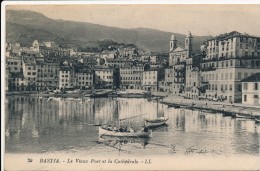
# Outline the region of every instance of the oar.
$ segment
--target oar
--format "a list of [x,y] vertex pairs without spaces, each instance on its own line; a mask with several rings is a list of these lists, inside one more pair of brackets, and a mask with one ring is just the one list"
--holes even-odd
[[139,117],[137,116],[147,115],[149,113],[145,113],[145,114],[138,115],[131,117],[120,119],[119,120],[119,121],[126,120],[132,118]]

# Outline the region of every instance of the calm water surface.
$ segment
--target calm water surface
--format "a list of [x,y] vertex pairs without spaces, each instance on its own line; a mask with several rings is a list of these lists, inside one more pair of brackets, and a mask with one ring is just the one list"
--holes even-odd
[[[114,99],[110,98],[84,99],[59,98],[51,100],[44,98],[21,96],[6,97],[5,134],[6,152],[11,153],[73,153],[96,154],[106,155],[123,153],[137,156],[150,155],[195,155],[199,154],[208,155],[239,155],[243,154],[255,156],[259,156],[259,148],[260,126],[255,124],[253,120],[232,119],[231,117],[223,117],[222,114],[215,114],[185,109],[179,109],[169,108],[165,105],[158,103],[158,101],[149,101],[146,99],[133,99],[120,98]],[[120,125],[130,125],[138,131],[144,123],[144,119],[151,119],[162,116],[169,118],[167,125],[153,129],[152,137],[148,139],[142,139],[138,138],[130,139],[122,139],[106,137],[102,139],[98,138],[98,127],[92,126],[93,123],[106,124],[119,124],[117,121],[122,118]]]

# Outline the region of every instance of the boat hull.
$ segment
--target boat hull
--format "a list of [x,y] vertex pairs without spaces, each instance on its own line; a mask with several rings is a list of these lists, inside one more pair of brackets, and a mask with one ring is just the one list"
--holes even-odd
[[255,117],[251,115],[246,115],[240,114],[236,114],[236,118],[242,118],[251,119],[255,119]]
[[168,119],[163,117],[164,118],[159,118],[152,120],[146,120],[145,122],[145,126],[148,127],[157,127],[158,126],[165,125]]
[[151,131],[147,132],[140,132],[142,131],[134,132],[126,132],[112,131],[104,129],[100,127],[99,128],[99,136],[106,136],[121,137],[137,137],[142,138],[140,137],[144,138],[152,136],[151,135]]
[[165,125],[167,121],[164,121],[155,123],[150,122],[146,122],[145,125],[147,127],[155,127],[163,125]]

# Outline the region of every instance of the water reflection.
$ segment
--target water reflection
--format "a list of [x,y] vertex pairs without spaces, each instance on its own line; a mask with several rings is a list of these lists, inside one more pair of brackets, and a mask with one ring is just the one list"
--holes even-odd
[[[34,97],[18,96],[9,96],[6,102],[6,115],[5,120],[6,128],[5,132],[7,152],[58,152],[56,151],[71,152],[84,151],[87,153],[99,149],[104,151],[108,150],[107,145],[101,146],[97,143],[98,135],[98,129],[92,124],[130,125],[136,130],[140,130],[143,125],[145,119],[152,119],[163,116],[169,118],[168,125],[159,127],[153,129],[153,137],[146,141],[131,141],[122,144],[119,140],[106,139],[104,144],[115,141],[129,151],[137,155],[147,155],[156,154],[171,155],[172,153],[183,154],[189,149],[200,149],[206,151],[212,151],[217,154],[247,154],[258,155],[259,151],[259,127],[252,120],[242,120],[225,117],[218,113],[214,114],[204,111],[203,112],[195,110],[169,108],[165,105],[158,103],[158,101],[147,101],[147,99],[105,98],[92,99],[88,98],[83,99],[61,98],[55,98],[51,99]],[[132,146],[139,142],[141,150]],[[145,143],[145,148],[141,145]]]

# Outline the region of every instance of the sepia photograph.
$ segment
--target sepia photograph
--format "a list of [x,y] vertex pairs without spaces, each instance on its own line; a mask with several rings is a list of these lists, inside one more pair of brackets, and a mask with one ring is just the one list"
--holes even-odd
[[260,158],[259,151],[260,129],[260,4],[143,4],[111,3],[107,2],[93,3],[57,1],[49,2],[29,2],[25,3],[14,1],[2,3],[1,36],[1,90],[2,150],[3,170],[170,170],[260,170]]

